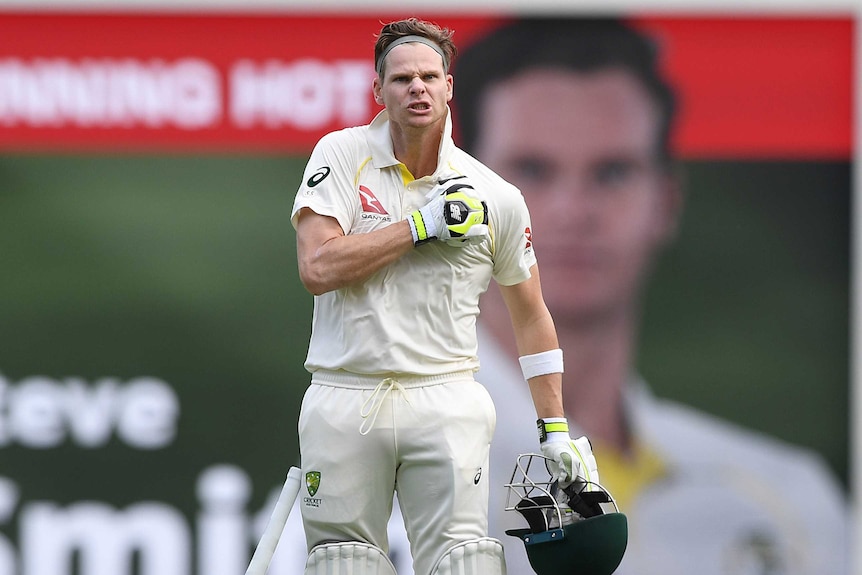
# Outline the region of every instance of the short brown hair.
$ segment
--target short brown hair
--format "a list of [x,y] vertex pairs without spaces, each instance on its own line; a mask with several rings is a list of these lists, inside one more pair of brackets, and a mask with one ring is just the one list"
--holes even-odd
[[657,158],[665,168],[673,167],[674,161],[671,139],[677,112],[677,94],[662,72],[659,49],[656,40],[620,18],[566,17],[532,17],[514,21],[494,30],[465,49],[456,68],[459,77],[457,95],[454,101],[454,118],[460,130],[461,146],[469,153],[473,153],[481,131],[480,114],[484,95],[491,86],[533,69],[553,69],[585,73],[609,69],[622,69],[639,81],[657,106],[659,113],[659,132],[656,144]]
[[[377,36],[374,51],[374,60],[376,65],[381,56],[392,43],[399,38],[412,35],[424,37],[438,45],[443,53],[444,69],[447,74],[454,58],[457,53],[457,49],[452,39],[454,31],[441,27],[434,23],[413,17],[385,24]],[[385,75],[385,61],[380,64],[380,76]]]

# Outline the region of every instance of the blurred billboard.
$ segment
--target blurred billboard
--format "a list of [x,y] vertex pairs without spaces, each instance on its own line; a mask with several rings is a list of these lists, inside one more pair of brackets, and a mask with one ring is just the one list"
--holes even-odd
[[[0,575],[234,575],[244,570],[288,466],[297,462],[296,417],[308,377],[302,367],[310,324],[311,300],[298,281],[289,211],[308,152],[321,135],[336,128],[367,123],[378,110],[370,95],[374,33],[400,13],[271,12],[0,8],[0,344]],[[850,14],[723,15],[631,12],[629,20],[658,39],[667,75],[680,93],[681,110],[673,145],[685,163],[689,196],[679,239],[663,260],[646,302],[639,366],[658,393],[821,453],[845,488],[850,483],[851,251],[856,19]],[[454,30],[461,46],[515,15],[500,7],[468,13],[418,13]]]

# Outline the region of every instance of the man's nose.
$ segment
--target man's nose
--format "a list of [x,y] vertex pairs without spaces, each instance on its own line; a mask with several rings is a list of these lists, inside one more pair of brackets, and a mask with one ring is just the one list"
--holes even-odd
[[582,183],[574,179],[564,178],[559,178],[548,187],[546,197],[552,213],[574,225],[584,225],[595,221],[597,213],[595,202],[591,200],[591,195]]
[[410,92],[414,94],[419,93],[423,93],[425,90],[425,86],[421,79],[415,76],[411,81],[410,86]]

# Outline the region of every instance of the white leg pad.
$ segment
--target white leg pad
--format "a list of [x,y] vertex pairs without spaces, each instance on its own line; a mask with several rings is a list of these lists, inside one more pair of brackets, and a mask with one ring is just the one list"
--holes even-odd
[[395,569],[390,559],[379,547],[360,542],[340,542],[317,545],[311,551],[307,559],[304,574],[309,575],[396,575]]
[[451,548],[439,559],[431,575],[506,575],[506,568],[503,547],[500,540],[488,537],[466,541]]

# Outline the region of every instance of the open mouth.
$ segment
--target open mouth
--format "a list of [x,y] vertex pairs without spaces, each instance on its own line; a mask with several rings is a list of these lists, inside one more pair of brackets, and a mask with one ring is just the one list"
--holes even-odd
[[413,104],[408,107],[412,110],[419,111],[426,111],[430,109],[431,107],[429,104],[425,103],[416,103],[418,104]]

